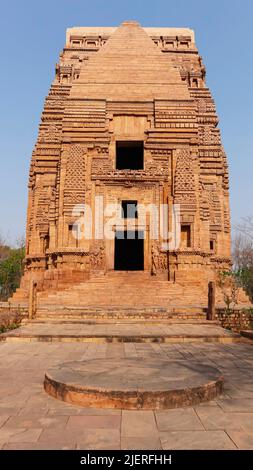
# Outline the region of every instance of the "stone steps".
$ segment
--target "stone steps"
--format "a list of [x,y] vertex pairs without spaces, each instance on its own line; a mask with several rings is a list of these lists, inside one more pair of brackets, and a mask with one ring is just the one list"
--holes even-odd
[[[188,319],[175,317],[169,318],[114,318],[107,317],[109,318],[97,318],[92,316],[91,318],[69,316],[56,317],[52,315],[53,316],[40,316],[39,318],[35,317],[32,321],[33,324],[58,324],[73,325],[77,324],[84,325],[130,325],[138,324],[147,325],[172,325],[176,324],[185,325],[206,325],[206,321],[205,317],[189,318]],[[26,318],[22,320],[22,325],[31,323],[31,321]],[[211,321],[208,321],[208,324],[219,325],[219,322],[215,320]]]
[[54,306],[62,306],[70,308],[75,306],[92,309],[98,306],[107,310],[112,307],[119,309],[122,307],[129,308],[135,307],[141,309],[148,307],[167,308],[173,305],[190,306],[194,306],[199,305],[199,298],[203,297],[203,290],[197,282],[189,287],[163,280],[153,278],[145,273],[119,273],[115,272],[107,276],[98,276],[87,281],[79,283],[61,291],[47,293],[43,292],[38,294],[38,311],[42,306],[55,311]]
[[117,307],[103,306],[82,306],[46,305],[37,309],[36,316],[36,321],[69,321],[73,320],[78,321],[92,320],[107,321],[116,321],[120,320],[131,321],[137,321],[141,320],[150,322],[151,321],[158,321],[162,320],[167,321],[180,320],[184,321],[191,320],[201,321],[206,319],[206,314],[205,309],[196,306],[194,307],[184,307],[180,309],[178,307],[162,308],[160,306],[132,308],[123,308],[121,304]]
[[203,321],[199,324],[196,322],[157,322],[137,322],[131,323],[127,321],[123,322],[105,322],[101,323],[89,322],[73,322],[66,323],[59,321],[54,323],[37,321],[28,323],[15,330],[4,333],[0,336],[0,341],[15,342],[32,342],[36,341],[43,342],[61,342],[106,343],[178,343],[209,342],[228,343],[241,340],[240,335],[224,329],[214,323]]
[[58,318],[65,321],[73,318],[77,320],[94,319],[148,319],[153,319],[194,318],[204,319],[206,314],[203,309],[207,306],[200,304],[199,299],[207,297],[207,293],[203,293],[203,289],[197,281],[188,286],[153,277],[148,272],[120,272],[114,271],[105,275],[101,274],[60,291],[38,292],[36,318],[42,320]]
[[28,291],[19,287],[20,288],[17,288],[15,292],[14,292],[12,296],[9,300],[12,304],[13,302],[18,303],[19,301],[23,301],[27,299],[28,299]]

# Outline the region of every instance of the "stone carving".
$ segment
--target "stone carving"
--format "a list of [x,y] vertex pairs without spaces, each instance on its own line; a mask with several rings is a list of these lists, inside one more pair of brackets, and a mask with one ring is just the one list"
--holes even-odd
[[39,138],[39,142],[43,143],[56,142],[60,142],[61,138],[61,131],[60,126],[53,123],[51,124],[50,124],[46,127],[41,128]]
[[64,192],[64,203],[65,209],[77,204],[85,204],[85,172],[86,168],[85,163],[85,148],[80,145],[76,145],[72,144],[67,151],[68,157],[67,156],[66,176]]
[[169,157],[165,158],[163,156],[160,158],[157,157],[147,162],[146,167],[146,173],[151,175],[154,176],[168,176],[169,174],[169,162],[168,158]]
[[45,104],[46,107],[49,108],[63,107],[65,103],[66,102],[59,97],[58,99],[48,99]]
[[219,198],[219,192],[216,183],[202,182],[201,194],[200,209],[200,216],[202,220],[208,220],[211,228],[215,228],[217,232],[222,229],[221,210],[221,206]]
[[198,100],[198,110],[200,114],[205,114],[207,110],[207,107],[206,100],[202,98]]
[[184,148],[179,150],[177,154],[176,170],[175,175],[175,182],[174,197],[175,203],[180,204],[184,207],[187,205],[192,207],[194,209],[196,205],[196,190],[194,170],[193,163],[193,158],[188,148]]
[[152,263],[151,272],[153,276],[157,275],[157,273],[159,266],[159,253],[158,249],[156,245],[152,245],[151,255]]
[[116,179],[120,178],[127,179],[134,177],[138,179],[140,178],[157,177],[167,177],[169,174],[169,161],[165,154],[156,154],[153,158],[147,161],[145,170],[116,170],[113,168],[112,159],[101,156],[94,156],[92,159],[92,178],[97,179]]
[[162,252],[156,244],[153,244],[151,250],[151,275],[156,276],[159,271],[162,271],[167,270],[168,266],[167,261],[167,252]]
[[104,245],[95,245],[92,249],[90,253],[90,260],[91,268],[94,269],[103,269],[105,266],[105,249]]
[[59,156],[60,154],[60,148],[48,147],[37,147],[36,150],[36,156],[41,156],[39,155],[46,156]]
[[105,175],[109,174],[113,171],[112,162],[109,158],[99,157],[95,157],[95,155],[92,159],[92,176],[101,175]]
[[41,188],[39,200],[38,204],[37,215],[37,223],[38,225],[47,224],[48,226],[48,210],[49,200],[47,188]]
[[212,126],[206,125],[208,126],[200,127],[199,132],[199,137],[200,143],[205,145],[220,144],[220,140],[219,131]]

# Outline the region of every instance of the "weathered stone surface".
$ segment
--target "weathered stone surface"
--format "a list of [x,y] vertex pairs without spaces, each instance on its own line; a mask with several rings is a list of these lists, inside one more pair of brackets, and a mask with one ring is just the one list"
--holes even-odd
[[172,432],[164,432],[160,433],[160,437],[163,449],[177,450],[181,449],[188,450],[231,450],[236,449],[236,446],[229,437],[224,431],[174,431]]
[[100,323],[85,321],[74,323],[30,323],[15,330],[4,333],[0,337],[0,341],[15,342],[15,341],[32,342],[46,342],[50,343],[54,342],[111,343],[125,343],[129,346],[132,342],[139,343],[178,343],[215,342],[228,343],[242,340],[241,336],[208,321],[202,322],[184,322],[180,323],[174,322],[147,322],[121,322],[114,323],[113,321]]
[[[105,449],[109,448],[140,449],[160,449],[163,442],[163,447],[183,449],[187,446],[194,449],[236,448],[252,448],[253,399],[251,382],[253,378],[253,364],[252,347],[250,343],[218,344],[211,343],[187,344],[140,344],[136,343],[110,344],[91,344],[42,343],[0,343],[0,416],[5,416],[0,422],[0,446],[4,449],[70,449],[83,448],[87,445]],[[75,354],[84,360],[112,356],[131,358],[134,353],[140,364],[143,357],[153,357],[165,359],[182,359],[190,363],[200,359],[221,370],[225,377],[223,399],[217,399],[197,405],[193,408],[155,411],[146,410],[126,411],[108,409],[86,408],[60,401],[49,396],[43,389],[43,381],[46,365],[50,369],[60,362],[72,361]],[[82,422],[72,422],[68,419],[76,416],[93,417],[89,422],[92,427],[85,429]],[[111,426],[110,416],[118,416],[118,423],[113,421],[113,427],[105,428],[106,423]],[[40,435],[37,430],[33,435],[23,433],[28,429],[43,430]],[[201,429],[195,429],[197,413]],[[29,442],[22,441],[22,434]],[[236,402],[233,398],[235,393],[237,397]],[[152,428],[152,437],[148,433]]]
[[199,430],[203,430],[204,426],[193,409],[187,409],[182,409],[168,410],[160,411],[156,411],[156,415],[157,427],[159,431],[173,431],[178,430],[187,431],[191,430],[194,431]]
[[[28,302],[31,281],[36,288],[36,299],[30,300],[30,315],[59,315],[59,305],[74,316],[73,306],[89,307],[102,306],[106,313],[111,306],[129,306],[139,309],[143,306],[167,307],[188,306],[207,306],[207,286],[209,281],[215,281],[217,270],[230,268],[230,227],[227,160],[222,146],[214,102],[205,82],[205,68],[197,50],[193,31],[185,28],[142,28],[137,22],[123,22],[118,28],[71,28],[67,30],[66,43],[56,68],[56,75],[45,102],[37,143],[34,149],[30,168],[25,271],[21,285],[12,299],[13,303]],[[180,204],[181,243],[178,248],[163,249],[161,234],[154,240],[151,235],[150,226],[144,227],[143,272],[137,272],[134,280],[127,272],[124,278],[120,272],[115,273],[115,242],[96,232],[93,217],[92,236],[88,239],[76,240],[71,230],[76,219],[72,209],[78,204],[88,204],[94,214],[96,196],[102,197],[105,205],[133,199],[140,206],[168,204],[168,232],[172,229],[172,204]],[[144,164],[142,169],[119,170],[116,165],[116,142],[143,142]],[[217,304],[223,302],[217,289]],[[141,225],[139,215],[133,227]],[[122,286],[126,288],[129,295],[123,295]],[[247,298],[241,294],[241,301],[247,303]],[[122,220],[121,227],[125,229],[126,221]]]
[[249,339],[253,340],[253,330],[243,330],[239,333],[241,333],[241,335]]
[[45,389],[49,394],[58,399],[83,406],[94,407],[128,409],[157,409],[176,408],[184,406],[189,406],[213,399],[223,391],[223,378],[219,370],[215,368],[200,362],[173,361],[144,357],[140,363],[140,359],[119,359],[113,358],[85,361],[76,361],[62,364],[46,372],[44,385]]
[[152,450],[156,449],[157,450],[162,449],[160,439],[153,434],[149,437],[122,437],[121,442],[121,449],[124,450]]

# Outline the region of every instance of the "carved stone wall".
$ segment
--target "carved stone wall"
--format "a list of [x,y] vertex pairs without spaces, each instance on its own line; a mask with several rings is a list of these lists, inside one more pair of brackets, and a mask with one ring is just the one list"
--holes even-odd
[[82,145],[71,144],[67,153],[68,154],[67,158],[66,175],[64,191],[64,212],[72,212],[74,205],[79,204],[85,204],[85,178],[86,176],[85,149]]
[[195,181],[194,160],[189,148],[184,148],[177,151],[176,168],[175,174],[174,193],[174,200],[176,204],[180,204],[183,211],[196,211],[196,186]]

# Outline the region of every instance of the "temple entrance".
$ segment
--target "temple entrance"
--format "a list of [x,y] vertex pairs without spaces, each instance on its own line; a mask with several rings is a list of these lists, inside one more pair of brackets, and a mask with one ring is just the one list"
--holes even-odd
[[125,230],[121,231],[116,231],[115,236],[114,266],[114,270],[127,271],[133,271],[144,270],[144,232],[135,230],[136,231],[130,231]]

